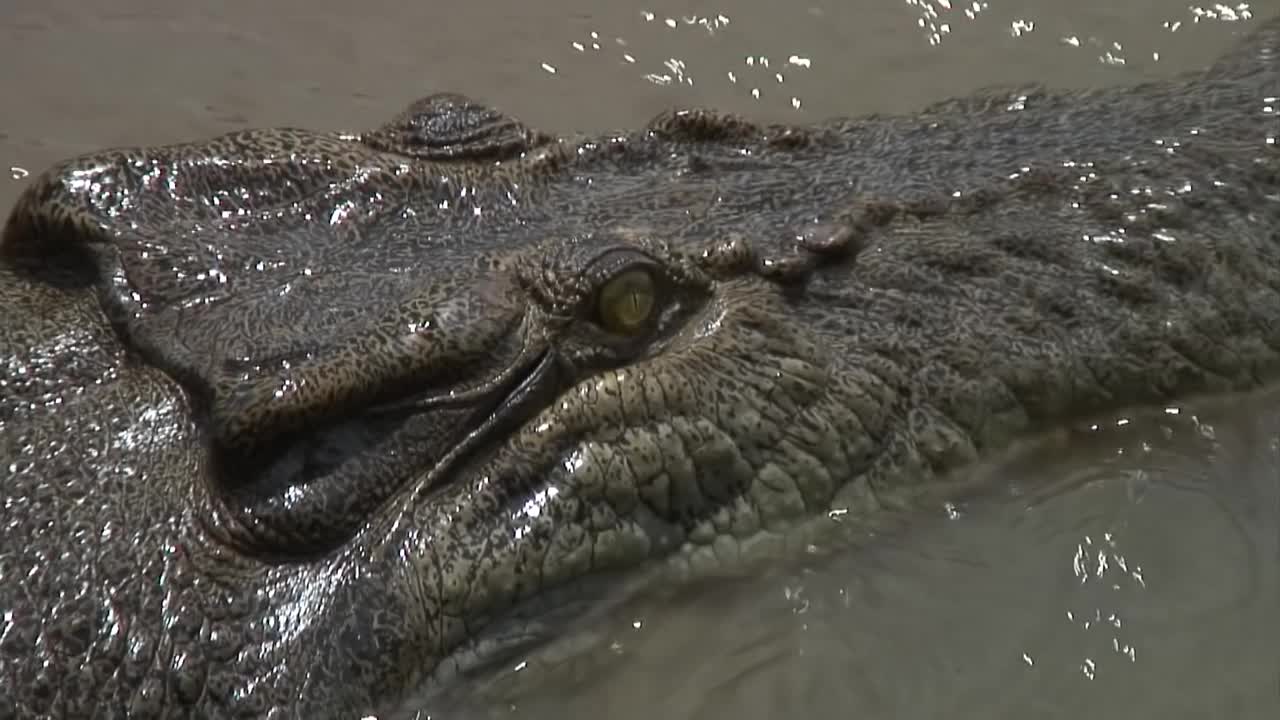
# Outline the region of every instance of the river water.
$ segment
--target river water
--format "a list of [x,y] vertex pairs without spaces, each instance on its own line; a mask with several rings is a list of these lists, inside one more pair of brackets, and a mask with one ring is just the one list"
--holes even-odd
[[[534,691],[456,715],[536,718],[1277,718],[1280,706],[1280,398],[1275,392],[1097,418],[992,466],[993,485],[1008,491],[808,569],[711,589],[659,605],[625,607],[600,619],[591,632],[609,656],[533,679]],[[359,129],[375,125],[418,96],[443,89],[464,92],[547,130],[563,133],[635,126],[671,105],[707,104],[768,121],[803,121],[838,115],[904,111],[987,85],[1034,82],[1069,88],[1135,82],[1202,66],[1231,45],[1235,36],[1278,12],[1267,4],[1199,5],[1182,0],[990,0],[854,0],[794,3],[758,0],[602,2],[591,0],[427,2],[408,0],[225,0],[219,4],[189,0],[6,0],[0,31],[0,209],[10,206],[28,176],[59,158],[108,146],[180,141],[250,126],[275,125]]]

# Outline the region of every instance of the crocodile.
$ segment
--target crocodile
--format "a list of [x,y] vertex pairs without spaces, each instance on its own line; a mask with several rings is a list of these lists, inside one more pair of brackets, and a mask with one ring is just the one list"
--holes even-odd
[[65,161],[29,180],[0,239],[0,498],[0,717],[400,717],[423,711],[444,688],[462,686],[499,660],[548,640],[556,618],[586,611],[612,587],[635,592],[776,564],[822,542],[836,547],[885,518],[903,518],[963,486],[964,471],[1022,438],[1092,415],[1263,386],[1280,374],[1280,20],[1265,22],[1204,70],[1126,87],[990,89],[907,113],[774,126],[706,109],[669,110],[636,131],[556,137],[462,94],[432,94],[368,133],[256,128],[188,144],[109,150]]

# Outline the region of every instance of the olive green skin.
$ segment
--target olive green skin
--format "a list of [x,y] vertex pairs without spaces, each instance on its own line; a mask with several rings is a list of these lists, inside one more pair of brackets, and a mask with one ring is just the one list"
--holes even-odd
[[[740,571],[910,507],[960,469],[1025,435],[1087,414],[1263,385],[1280,369],[1280,123],[1280,23],[1268,22],[1207,71],[1140,86],[1081,92],[993,90],[900,116],[835,120],[803,127],[763,126],[709,111],[668,112],[640,130],[589,138],[554,138],[458,95],[432,95],[370,134],[257,129],[184,145],[114,150],[63,162],[32,180],[9,217],[0,248],[0,717],[397,717],[546,636],[556,619],[588,610],[601,588],[642,588]],[[611,332],[600,289],[629,270],[653,279],[654,314],[637,331]]]

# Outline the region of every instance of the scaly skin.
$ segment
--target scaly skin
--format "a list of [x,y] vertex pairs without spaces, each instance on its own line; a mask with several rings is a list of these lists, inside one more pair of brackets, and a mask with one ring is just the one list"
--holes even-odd
[[[840,120],[807,127],[765,127],[709,112],[668,113],[637,133],[558,141],[457,96],[431,96],[376,132],[358,136],[288,129],[242,132],[195,144],[111,151],[67,161],[33,180],[11,214],[0,245],[0,455],[4,463],[0,536],[0,717],[317,717],[394,716],[543,633],[539,613],[589,606],[592,585],[706,576],[758,564],[795,546],[915,505],[936,482],[1021,436],[1086,414],[1263,384],[1280,370],[1280,102],[1280,23],[1268,23],[1207,72],[1132,88],[1083,92],[993,91],[905,116]],[[639,262],[657,276],[659,320],[633,338],[610,334],[596,321],[596,289],[611,272]]]

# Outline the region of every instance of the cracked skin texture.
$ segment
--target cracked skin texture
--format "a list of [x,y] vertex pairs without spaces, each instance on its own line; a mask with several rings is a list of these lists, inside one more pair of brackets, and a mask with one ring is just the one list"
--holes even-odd
[[[538,636],[538,610],[589,598],[588,585],[708,577],[780,556],[837,525],[859,527],[924,501],[961,468],[1027,434],[1093,413],[1263,385],[1280,370],[1280,124],[1280,23],[1271,21],[1206,71],[1135,87],[1078,92],[990,91],[906,115],[767,127],[706,111],[666,113],[641,130],[590,138],[555,139],[461,96],[433,95],[370,134],[260,129],[184,145],[116,150],[66,161],[33,180],[9,217],[0,246],[0,458],[0,717],[349,717],[402,712]],[[640,327],[617,333],[601,310],[602,287],[634,270],[651,280],[653,308]]]

